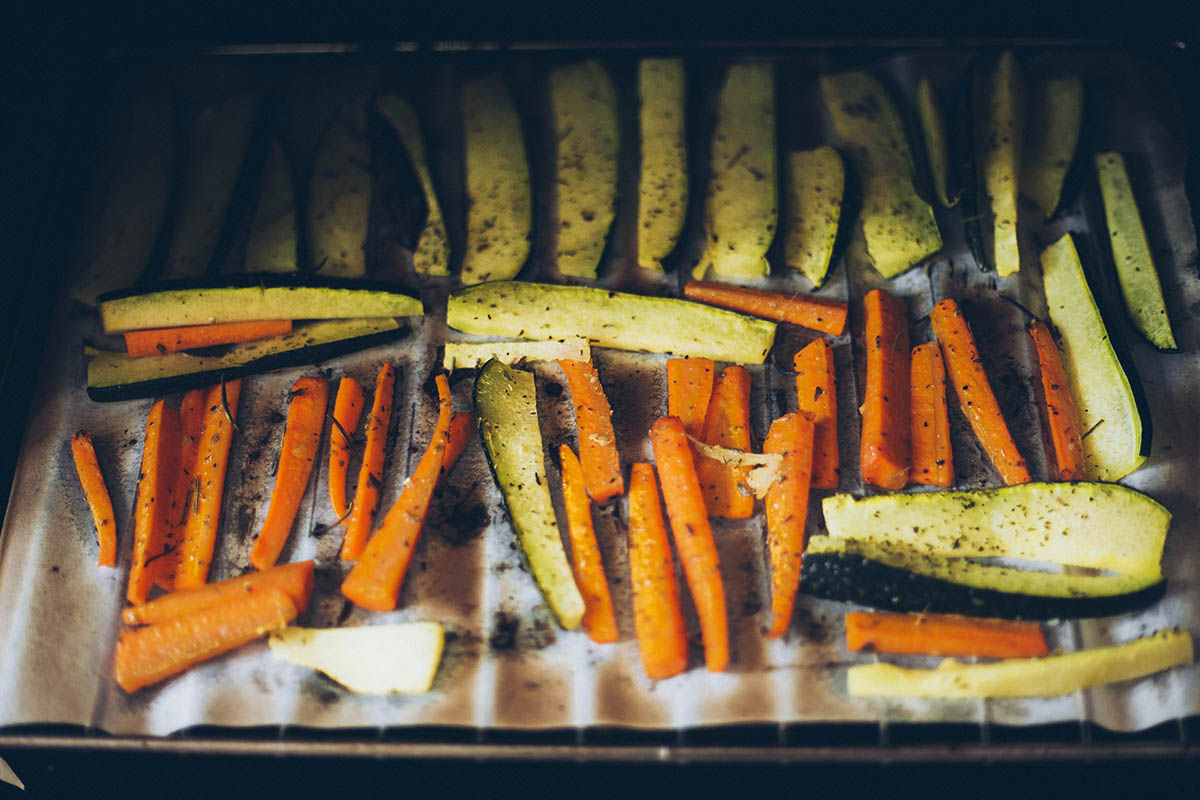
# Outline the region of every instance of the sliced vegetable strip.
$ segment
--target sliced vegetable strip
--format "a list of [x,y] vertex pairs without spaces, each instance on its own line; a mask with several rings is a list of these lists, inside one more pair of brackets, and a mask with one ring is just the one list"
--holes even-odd
[[688,659],[686,633],[680,604],[678,582],[662,513],[657,482],[651,464],[634,462],[631,469],[629,496],[629,563],[636,638],[644,671],[647,677],[655,680],[668,678],[685,671]]
[[445,374],[438,374],[435,379],[439,396],[439,416],[430,442],[416,469],[406,482],[404,490],[385,517],[379,529],[367,544],[359,560],[351,570],[341,587],[342,594],[358,606],[377,611],[390,611],[395,609],[403,581],[415,550],[433,493],[441,471],[448,442],[452,415],[449,385]]
[[1079,419],[1068,378],[1065,372],[1058,349],[1049,328],[1042,322],[1034,319],[1027,329],[1035,345],[1038,357],[1044,407],[1044,414],[1050,434],[1054,462],[1055,478],[1062,481],[1084,480],[1086,476],[1086,465],[1084,460]]
[[612,411],[593,363],[560,358],[558,362],[567,379],[576,413],[581,461],[586,481],[587,493],[595,502],[603,502],[624,493],[624,485],[611,418]]
[[802,296],[798,294],[784,294],[715,282],[691,280],[685,284],[684,293],[686,298],[769,319],[786,322],[836,336],[843,333],[847,316],[847,303]]
[[668,392],[668,415],[680,418],[688,435],[700,439],[713,388],[715,364],[710,358],[672,358],[667,360]]
[[291,401],[277,468],[276,479],[266,517],[250,555],[250,563],[257,569],[262,570],[274,565],[283,549],[294,523],[296,514],[305,493],[318,450],[328,402],[328,383],[322,378],[303,376],[295,382],[289,394]]
[[804,546],[813,452],[814,424],[805,412],[797,410],[772,421],[763,449],[765,453],[777,453],[783,456],[780,479],[771,486],[766,497],[767,538],[771,566],[772,620],[767,637],[783,636],[789,626],[799,580]]
[[910,358],[907,313],[904,301],[876,288],[864,297],[866,366],[866,384],[862,409],[861,464],[863,481],[885,489],[898,490],[906,485],[911,464],[910,393]]
[[333,417],[334,421],[330,436],[330,460],[328,474],[329,491],[334,512],[339,520],[345,518],[347,513],[346,502],[346,481],[353,436],[358,424],[365,401],[365,396],[360,383],[353,378],[348,376],[341,379],[336,397]]
[[378,373],[372,409],[367,421],[365,446],[353,503],[346,525],[346,531],[341,552],[341,560],[356,560],[360,557],[369,537],[378,505],[386,457],[385,446],[393,401],[395,374],[395,367],[389,362],[385,362]]
[[188,517],[193,513],[198,497],[195,492],[196,481],[193,472],[196,467],[196,456],[205,418],[205,406],[206,392],[202,389],[195,389],[186,393],[180,403],[180,416],[181,428],[178,463],[172,490],[177,506],[164,543],[165,555],[155,563],[162,565],[154,571],[156,584],[169,593],[173,590],[178,571],[181,553],[180,547]]
[[952,450],[950,440],[944,364],[939,346],[936,342],[928,342],[913,348],[911,358],[911,409],[912,465],[910,481],[915,484],[949,487],[954,481]]
[[97,531],[99,547],[98,566],[115,566],[117,542],[115,520],[110,496],[98,463],[91,437],[88,431],[80,430],[72,437],[71,446],[74,463],[86,499],[89,505]]
[[130,331],[123,334],[128,355],[133,356],[155,355],[197,348],[244,342],[285,334],[292,330],[292,320],[265,320],[259,321],[233,322],[191,326]]
[[[744,451],[750,450],[749,408],[751,379],[748,370],[734,364],[724,369],[713,391],[700,438],[704,443]],[[754,508],[754,496],[744,485],[744,474],[739,467],[700,455],[694,462],[708,515],[734,519],[743,519],[751,516]]]
[[154,581],[157,559],[165,559],[170,553],[166,548],[167,532],[179,513],[179,505],[173,493],[179,469],[181,425],[179,412],[161,399],[151,409],[147,418],[134,514],[134,542],[126,596],[130,603],[145,602]]
[[1049,652],[1039,623],[924,613],[912,614],[877,612],[847,612],[845,616],[846,645],[849,650],[858,651],[870,646],[878,653],[1007,658],[1043,656]]
[[567,518],[574,576],[585,604],[582,622],[584,629],[592,640],[599,643],[609,643],[617,640],[618,632],[614,608],[591,516],[591,506],[584,483],[584,473],[579,460],[568,444],[561,444],[560,451],[563,495]]
[[811,487],[819,489],[838,489],[839,459],[837,428],[837,401],[833,354],[828,342],[820,337],[796,353],[793,362],[796,379],[799,410],[810,415],[814,424]]
[[314,562],[310,560],[274,566],[261,571],[254,571],[221,581],[167,593],[146,603],[129,607],[122,612],[122,621],[128,625],[151,625],[190,615],[240,596],[272,590],[281,591],[290,597],[300,615],[306,610],[314,584]]
[[930,318],[934,333],[942,348],[947,371],[957,393],[961,407],[978,439],[1005,483],[1009,485],[1029,482],[1031,479],[1024,460],[1017,449],[990,385],[972,334],[960,309],[954,299],[944,299],[935,305]]
[[649,433],[675,542],[698,616],[705,650],[706,667],[711,672],[723,671],[729,663],[729,648],[724,587],[720,573],[718,555],[686,434],[680,421],[670,416],[656,420]]
[[453,412],[450,424],[449,437],[441,469],[441,475],[448,474],[477,431],[474,415],[470,412]]

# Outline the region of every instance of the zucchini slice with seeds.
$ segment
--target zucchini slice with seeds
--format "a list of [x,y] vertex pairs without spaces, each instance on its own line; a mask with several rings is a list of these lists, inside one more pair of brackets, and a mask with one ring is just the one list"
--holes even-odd
[[787,159],[787,201],[785,229],[785,256],[788,266],[798,270],[813,283],[814,288],[820,287],[826,279],[830,268],[839,226],[845,182],[845,171],[841,156],[831,147],[826,146],[814,150],[789,153]]
[[638,85],[640,152],[639,191],[637,228],[638,263],[641,268],[663,271],[662,260],[674,250],[685,223],[688,200],[688,182],[686,128],[686,74],[683,60],[678,58],[642,59],[638,65]]

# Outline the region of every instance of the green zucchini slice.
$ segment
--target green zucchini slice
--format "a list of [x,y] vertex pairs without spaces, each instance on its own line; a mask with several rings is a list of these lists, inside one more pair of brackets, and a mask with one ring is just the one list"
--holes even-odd
[[276,139],[269,145],[260,182],[259,194],[246,247],[245,272],[254,273],[264,272],[293,273],[298,270],[295,193],[292,168],[282,144]]
[[319,143],[310,178],[306,216],[309,250],[314,270],[325,277],[360,278],[366,275],[366,246],[371,193],[370,146],[367,134],[367,98],[358,98],[345,106],[328,126]]
[[1022,155],[1019,192],[1033,201],[1047,219],[1051,218],[1060,206],[1063,186],[1077,149],[1082,127],[1084,104],[1084,83],[1078,76],[1065,76],[1037,82],[1030,93],[1028,129]]
[[841,156],[831,147],[822,147],[814,150],[790,152],[787,158],[787,218],[785,224],[785,257],[788,265],[798,270],[813,283],[814,287],[820,287],[828,275],[838,231],[845,183],[845,172]]
[[999,58],[990,72],[980,72],[979,98],[973,107],[978,117],[972,127],[976,137],[975,146],[992,224],[984,227],[991,239],[990,258],[1000,278],[1019,272],[1020,264],[1017,230],[1017,198],[1026,105],[1026,91],[1021,67],[1011,51],[1006,51]]
[[502,493],[514,530],[528,561],[531,572],[561,626],[569,630],[577,627],[583,618],[584,603],[567,560],[550,493],[537,408],[535,382],[532,373],[511,368],[492,359],[480,371],[474,387],[474,403],[477,422],[490,466]]
[[519,365],[533,361],[554,361],[562,359],[588,361],[592,358],[588,341],[577,336],[566,340],[478,342],[448,342],[444,345],[443,368],[449,372],[458,369],[476,369],[492,359],[511,365]]
[[685,223],[688,199],[688,182],[686,128],[686,74],[683,60],[678,58],[641,59],[638,65],[638,85],[640,152],[639,191],[637,229],[638,263],[641,268],[662,271],[662,260],[674,250]]
[[951,198],[949,189],[950,157],[950,150],[946,132],[945,118],[936,92],[927,78],[921,78],[917,88],[917,108],[925,146],[925,150],[935,191],[942,206],[948,208],[958,203],[958,196]]

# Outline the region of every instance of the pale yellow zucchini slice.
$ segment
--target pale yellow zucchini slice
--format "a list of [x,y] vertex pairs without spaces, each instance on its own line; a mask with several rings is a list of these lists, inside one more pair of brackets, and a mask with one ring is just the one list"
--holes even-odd
[[370,147],[366,129],[366,98],[358,98],[342,108],[322,136],[312,168],[306,214],[309,249],[314,270],[321,276],[360,278],[366,275],[366,246],[369,210],[371,198]]
[[949,189],[950,153],[944,116],[936,92],[928,79],[922,77],[917,86],[917,108],[925,146],[925,150],[935,192],[941,205],[948,208],[953,206],[959,201],[957,197],[951,198]]
[[415,622],[338,628],[319,629],[290,626],[271,635],[267,643],[273,656],[287,662],[319,671],[352,691],[369,694],[420,694],[431,689],[443,653],[444,633],[442,624],[434,622]]
[[785,258],[789,266],[800,271],[817,287],[823,284],[828,274],[839,225],[845,182],[844,164],[836,150],[828,146],[809,151],[789,152],[787,159],[787,198],[785,230]]
[[637,234],[639,267],[662,271],[662,260],[674,250],[685,223],[688,198],[686,123],[686,74],[683,60],[678,58],[641,59],[638,66],[638,83],[640,158]]
[[256,205],[247,242],[244,272],[295,272],[298,268],[295,195],[292,166],[282,145],[276,138],[269,145],[260,182],[259,195]]
[[1026,104],[1026,89],[1020,65],[1011,51],[1006,51],[999,58],[990,72],[981,76],[980,94],[974,106],[978,117],[974,126],[977,157],[992,223],[983,229],[990,235],[993,266],[1000,277],[1012,275],[1020,270],[1017,228],[1017,197]]
[[1047,220],[1059,207],[1065,178],[1075,155],[1082,127],[1084,104],[1084,83],[1078,76],[1065,76],[1039,81],[1031,87],[1027,128],[1022,156],[1019,183],[1020,194],[1032,200]]
[[483,342],[473,343],[448,342],[444,345],[443,368],[451,372],[455,369],[474,369],[493,359],[509,365],[519,365],[533,361],[553,361],[561,359],[589,361],[591,357],[590,347],[586,339],[573,337],[564,340]]

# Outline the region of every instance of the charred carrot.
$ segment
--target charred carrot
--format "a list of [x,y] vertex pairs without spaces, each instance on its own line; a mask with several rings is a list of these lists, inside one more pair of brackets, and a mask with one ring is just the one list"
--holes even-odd
[[583,468],[570,445],[562,444],[560,448],[562,487],[567,518],[575,581],[584,600],[585,608],[582,624],[589,637],[597,643],[609,643],[617,640],[618,634],[614,608],[591,516],[591,505],[585,489]]
[[209,324],[203,325],[129,331],[124,334],[127,352],[131,356],[144,356],[171,353],[190,349],[245,342],[285,334],[292,330],[292,322],[288,320],[268,320]]
[[346,531],[340,556],[342,560],[356,560],[360,557],[369,537],[378,505],[386,457],[385,446],[393,401],[395,374],[395,367],[389,362],[385,362],[378,373],[372,409],[367,421],[366,441],[352,508],[346,523]]
[[145,603],[126,608],[122,613],[124,623],[131,626],[156,624],[192,614],[239,596],[272,590],[282,591],[289,596],[300,614],[306,610],[314,585],[314,562],[310,560],[274,566],[262,571],[255,571],[221,581],[167,593]]
[[99,547],[98,566],[115,566],[117,540],[115,518],[109,493],[99,466],[91,437],[89,431],[81,430],[72,437],[71,446],[74,463],[86,499],[90,508],[97,533]]
[[844,331],[847,314],[847,303],[809,297],[796,294],[784,294],[714,282],[690,280],[685,284],[684,295],[689,299],[742,312],[756,316],[798,325],[832,335],[840,335]]
[[1065,481],[1084,479],[1086,474],[1078,415],[1058,349],[1048,327],[1042,322],[1035,320],[1029,324],[1028,331],[1034,342],[1039,361],[1043,404],[1043,415],[1047,425],[1053,450],[1053,461],[1057,479]]
[[624,485],[612,422],[612,411],[592,361],[561,359],[557,362],[566,376],[576,414],[581,462],[585,478],[588,497],[597,502],[603,502],[624,493]]
[[[723,370],[713,391],[700,438],[704,443],[744,451],[750,450],[749,408],[750,396],[750,374],[744,367],[733,365]],[[743,519],[752,516],[754,508],[754,497],[745,484],[743,472],[739,467],[700,455],[695,460],[695,467],[699,480],[707,513],[711,516],[733,519]]]
[[944,365],[940,349],[936,342],[928,342],[913,348],[911,356],[911,417],[912,467],[909,480],[916,484],[947,487],[953,483],[953,461],[950,441]]
[[657,482],[651,465],[647,463],[634,463],[631,469],[629,496],[629,547],[628,552],[636,639],[644,671],[647,677],[656,680],[668,678],[685,671],[688,659],[686,633],[680,603],[678,582],[662,513]]
[[215,605],[166,621],[122,633],[116,650],[115,675],[118,683],[128,694],[179,673],[196,664],[222,654],[273,631],[281,629],[298,615],[292,599],[283,591],[272,589],[231,598]]
[[711,672],[723,671],[728,665],[729,649],[725,598],[717,551],[692,457],[692,453],[681,422],[670,416],[658,419],[651,428],[651,441],[674,539],[700,623],[707,669]]
[[181,433],[180,438],[178,465],[172,489],[174,507],[163,547],[164,555],[154,563],[154,578],[157,585],[169,592],[173,590],[179,566],[180,546],[188,517],[192,514],[198,497],[195,492],[196,482],[193,472],[196,466],[196,455],[205,418],[206,390],[194,389],[186,393],[180,404]]
[[907,313],[904,301],[876,288],[864,297],[866,368],[866,383],[862,408],[861,465],[863,481],[890,490],[900,490],[907,483],[911,457],[910,398],[910,358]]
[[317,454],[328,401],[328,384],[324,379],[306,376],[297,379],[289,393],[291,400],[276,473],[276,479],[265,520],[250,555],[250,563],[260,571],[275,564],[290,534],[299,507],[305,493]]
[[837,427],[837,403],[833,353],[827,341],[819,337],[796,353],[793,360],[793,367],[795,372],[799,410],[806,412],[811,416],[814,426],[811,487],[819,489],[838,489],[839,457]]
[[332,430],[330,436],[330,460],[328,474],[330,497],[334,512],[339,521],[347,516],[346,500],[346,482],[353,434],[357,427],[365,401],[364,391],[358,381],[351,377],[343,377],[340,382],[335,402]]
[[431,441],[400,496],[385,517],[379,529],[366,545],[359,559],[341,586],[342,594],[357,605],[371,610],[390,611],[395,609],[403,581],[415,550],[446,452],[452,415],[449,387],[445,374],[439,374],[435,379],[439,395],[439,416]]
[[961,407],[978,439],[1005,483],[1009,485],[1024,483],[1031,480],[1025,461],[1021,456],[1013,440],[986,375],[973,336],[959,307],[953,299],[944,299],[936,304],[930,316],[933,331],[942,349],[947,372],[954,386]]
[[847,648],[855,652],[871,645],[877,653],[1013,658],[1045,656],[1048,651],[1044,635],[1038,623],[936,614],[912,613],[847,612],[845,619]]
[[668,392],[668,415],[679,418],[688,434],[697,438],[701,437],[714,383],[714,361],[706,358],[672,358],[667,360]]
[[767,637],[783,636],[789,626],[800,576],[801,561],[804,549],[814,438],[814,423],[805,412],[797,411],[785,415],[773,421],[764,444],[764,452],[781,454],[782,461],[779,479],[769,488],[766,497],[766,510],[768,549],[771,566],[772,620]]
[[194,479],[192,504],[187,514],[179,546],[180,558],[174,586],[179,589],[206,583],[219,526],[224,486],[241,383],[240,379],[208,388],[205,393],[204,420],[199,439],[192,474]]
[[181,444],[181,424],[179,412],[161,399],[151,409],[146,421],[143,452],[138,482],[134,513],[134,541],[126,597],[130,603],[141,603],[145,601],[154,582],[155,560],[169,556],[171,551],[167,549],[167,532],[174,521],[171,517],[177,513],[177,505],[173,496],[178,473]]
[[454,412],[451,419],[448,442],[441,469],[441,475],[448,474],[475,434],[477,430],[474,415],[470,412]]

